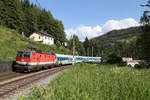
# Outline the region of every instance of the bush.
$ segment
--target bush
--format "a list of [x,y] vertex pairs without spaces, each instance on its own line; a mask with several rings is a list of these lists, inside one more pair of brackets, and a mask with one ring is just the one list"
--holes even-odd
[[134,68],[140,69],[142,67],[138,64],[136,64],[135,63]]
[[113,64],[117,63],[121,63],[122,62],[122,58],[118,56],[114,53],[110,54],[107,58],[107,63]]
[[140,62],[138,63],[140,64],[136,64],[135,63],[134,68],[140,69],[145,68],[147,68],[147,66],[148,66],[146,62],[142,61]]
[[127,66],[127,62],[126,61],[122,61],[116,66],[120,67]]

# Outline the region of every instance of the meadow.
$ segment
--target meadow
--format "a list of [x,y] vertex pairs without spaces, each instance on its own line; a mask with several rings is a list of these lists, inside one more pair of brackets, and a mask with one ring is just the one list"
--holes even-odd
[[63,72],[50,83],[45,87],[42,86],[37,88],[37,87],[33,88],[32,92],[26,96],[22,96],[17,100],[149,100],[150,98],[150,70],[148,69],[144,69],[138,70],[133,68],[127,67],[118,67],[115,65],[109,65],[89,64],[77,64],[68,70]]

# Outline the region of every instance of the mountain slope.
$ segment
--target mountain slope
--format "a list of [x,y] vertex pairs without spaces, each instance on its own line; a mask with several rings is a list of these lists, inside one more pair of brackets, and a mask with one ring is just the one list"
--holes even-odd
[[114,53],[118,55],[118,56],[127,57],[132,57],[137,58],[137,52],[138,54],[137,50],[138,50],[136,43],[136,40],[139,35],[142,34],[141,28],[139,27],[132,27],[130,28],[118,30],[114,30],[107,33],[103,35],[90,40],[91,41],[96,41],[95,50],[94,54],[99,56],[106,57],[111,54]]
[[94,38],[95,39],[100,42],[108,42],[106,43],[111,42],[126,40],[133,40],[131,39],[135,38],[142,33],[139,27],[130,27],[132,28],[118,30],[114,30],[107,33],[101,36]]
[[13,30],[10,29],[2,26],[0,26],[0,61],[10,61],[15,60],[15,57],[18,50],[29,49],[33,47],[39,49],[37,50],[42,50],[51,52],[56,53],[71,54],[71,51],[70,50],[63,47],[49,46],[43,44],[39,44],[41,43],[31,41],[29,38],[25,37],[23,38],[17,31]]

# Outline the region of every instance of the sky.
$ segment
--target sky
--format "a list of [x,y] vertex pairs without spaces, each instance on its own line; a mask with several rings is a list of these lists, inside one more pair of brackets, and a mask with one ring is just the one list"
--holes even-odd
[[[146,4],[147,0],[38,0],[41,6],[41,8],[44,8],[51,11],[51,12],[54,17],[55,18],[62,21],[64,25],[65,31],[68,39],[69,39],[71,35],[76,34],[82,42],[85,38],[87,36],[89,39],[105,34],[105,33],[115,29],[122,29],[130,27],[139,26],[140,17],[141,17],[145,8],[144,8],[139,5]],[[36,0],[29,0],[33,3],[35,3],[37,4]]]

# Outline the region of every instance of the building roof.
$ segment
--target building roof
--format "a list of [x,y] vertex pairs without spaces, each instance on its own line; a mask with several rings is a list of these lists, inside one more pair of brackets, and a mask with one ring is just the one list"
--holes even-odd
[[40,30],[42,31],[36,31],[31,34],[36,33],[42,35],[48,36],[54,38],[53,36],[47,33],[47,31],[46,31]]

